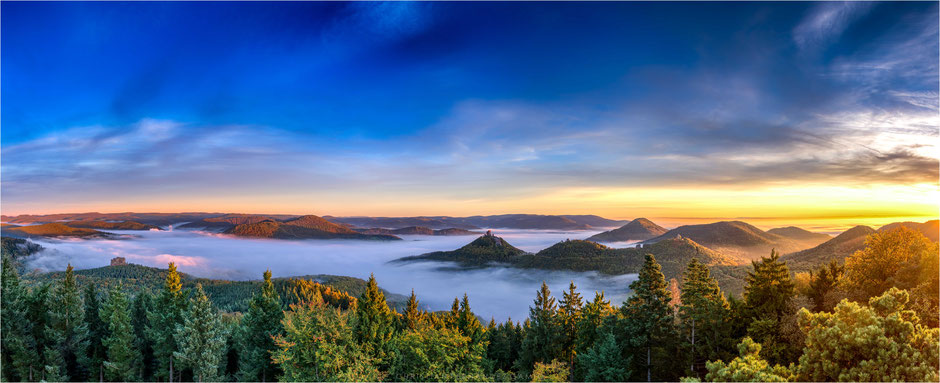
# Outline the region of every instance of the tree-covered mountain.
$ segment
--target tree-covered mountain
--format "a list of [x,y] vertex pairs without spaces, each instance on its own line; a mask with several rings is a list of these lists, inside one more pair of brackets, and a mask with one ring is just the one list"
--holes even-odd
[[86,220],[82,221],[74,221],[64,222],[65,225],[76,228],[86,228],[106,230],[161,230],[159,226],[132,221],[121,221],[117,222],[111,221],[93,221]]
[[726,255],[737,258],[741,262],[758,259],[769,254],[774,249],[782,253],[787,253],[801,250],[807,248],[794,241],[776,234],[771,234],[744,222],[738,221],[723,221],[707,224],[685,225],[671,230],[655,238],[646,241],[643,243],[654,243],[664,239],[680,237],[689,238],[701,245]]
[[38,225],[11,227],[4,227],[2,230],[3,236],[19,238],[52,237],[66,237],[89,238],[110,238],[115,236],[113,234],[92,229],[71,227],[62,223],[47,223]]
[[846,257],[859,250],[865,248],[865,240],[867,236],[875,232],[871,227],[860,225],[854,227],[823,243],[815,247],[808,249],[784,255],[781,259],[787,262],[790,266],[791,270],[806,271],[811,270],[828,263],[832,261],[836,261],[842,263]]
[[413,226],[421,226],[434,229],[455,228],[472,230],[484,228],[528,229],[543,230],[585,230],[593,228],[601,228],[614,227],[625,224],[625,221],[612,220],[594,215],[546,215],[524,214],[505,214],[501,215],[460,217],[439,216],[423,217],[343,217],[325,216],[329,221],[361,228],[385,228],[392,229]]
[[889,224],[881,227],[877,231],[884,231],[891,230],[897,227],[902,226],[912,229],[921,233],[933,242],[937,242],[940,237],[940,220],[932,220],[921,223],[915,222],[898,222]]
[[614,242],[637,241],[647,240],[661,235],[667,232],[666,229],[645,218],[638,218],[616,229],[600,233],[587,238],[588,241],[603,242]]
[[385,234],[365,234],[357,232],[347,227],[336,224],[314,215],[307,215],[284,221],[263,220],[258,222],[238,224],[224,231],[222,233],[242,237],[288,239],[355,239],[378,240],[401,240],[397,236]]
[[492,234],[492,232],[488,232],[468,244],[458,249],[451,251],[438,251],[414,256],[404,257],[392,262],[437,261],[445,261],[456,262],[464,266],[474,267],[483,266],[493,262],[505,263],[510,262],[526,252],[511,245],[502,238]]

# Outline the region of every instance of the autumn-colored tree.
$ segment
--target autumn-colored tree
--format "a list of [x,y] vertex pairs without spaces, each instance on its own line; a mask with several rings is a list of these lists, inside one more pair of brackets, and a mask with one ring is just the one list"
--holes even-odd
[[918,231],[901,226],[894,229],[869,235],[866,241],[866,248],[855,253],[846,259],[844,277],[841,282],[853,300],[864,302],[873,297],[878,296],[892,287],[909,290],[912,294],[910,307],[918,312],[930,327],[938,327],[938,302],[940,298],[940,254],[937,243],[931,241]]

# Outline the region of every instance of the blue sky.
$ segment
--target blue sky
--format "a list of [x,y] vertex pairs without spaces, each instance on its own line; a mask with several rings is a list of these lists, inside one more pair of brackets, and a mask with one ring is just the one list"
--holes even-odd
[[[457,214],[499,212],[590,212],[629,217],[641,202],[613,195],[654,196],[661,191],[709,189],[748,192],[803,185],[806,196],[824,187],[869,191],[912,187],[936,196],[938,175],[938,8],[936,3],[491,3],[3,2],[2,9],[0,133],[3,212],[114,210],[198,210],[308,212],[323,214]],[[589,196],[596,203],[582,203],[572,194]],[[868,194],[893,199],[897,194],[873,192]]]

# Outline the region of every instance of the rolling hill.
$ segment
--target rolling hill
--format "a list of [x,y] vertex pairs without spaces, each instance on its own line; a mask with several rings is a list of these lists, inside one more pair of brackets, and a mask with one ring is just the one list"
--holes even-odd
[[336,224],[314,215],[309,215],[287,220],[282,222],[270,220],[264,220],[257,222],[238,224],[224,231],[222,233],[242,237],[286,239],[356,239],[379,240],[400,240],[400,238],[393,235],[381,234],[362,234],[347,227]]
[[933,220],[922,223],[912,222],[898,222],[889,224],[881,227],[877,231],[886,231],[900,226],[904,226],[920,232],[933,242],[938,242],[938,237],[940,237],[940,221],[936,220]]
[[864,249],[866,237],[876,231],[868,226],[860,225],[852,228],[825,242],[815,247],[808,249],[788,254],[782,256],[781,260],[786,261],[792,271],[805,271],[812,270],[828,263],[834,260],[841,263],[847,257],[858,250]]
[[106,230],[161,230],[158,226],[131,221],[122,221],[118,222],[106,221],[71,221],[62,223],[68,226],[76,228],[86,228]]
[[787,226],[789,227],[784,227],[767,230],[767,233],[774,234],[791,240],[807,248],[817,246],[833,238],[830,235],[821,233],[816,233],[794,226]]
[[412,226],[398,229],[373,228],[369,229],[352,229],[358,232],[365,234],[407,235],[420,235],[443,236],[478,235],[482,233],[456,228],[451,228],[435,230],[427,227],[419,226]]
[[644,241],[659,236],[667,232],[667,230],[647,219],[643,218],[638,218],[619,228],[597,234],[588,238],[587,241],[604,242]]
[[7,237],[22,238],[49,237],[64,237],[87,238],[113,238],[114,234],[109,233],[87,228],[77,228],[68,226],[62,223],[48,223],[39,225],[12,227],[14,228],[4,227],[2,230],[2,235]]
[[665,239],[681,237],[688,238],[701,245],[726,255],[736,258],[741,263],[759,259],[770,254],[772,249],[776,249],[779,253],[787,253],[802,250],[807,248],[788,238],[775,234],[771,234],[744,222],[738,221],[724,221],[709,224],[689,225],[681,226],[671,230],[660,236],[643,242],[645,244],[655,243]]
[[458,249],[451,251],[438,251],[419,255],[400,258],[391,262],[403,262],[426,261],[445,261],[456,262],[465,267],[481,267],[493,262],[497,262],[504,263],[511,262],[517,257],[526,252],[511,245],[502,238],[494,235],[489,231],[468,244]]

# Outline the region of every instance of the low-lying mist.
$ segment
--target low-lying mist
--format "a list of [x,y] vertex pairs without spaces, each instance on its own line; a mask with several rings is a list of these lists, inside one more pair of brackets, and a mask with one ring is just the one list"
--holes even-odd
[[[28,267],[45,271],[64,270],[69,263],[79,269],[107,266],[113,257],[125,257],[129,263],[165,268],[168,262],[175,262],[181,271],[198,277],[238,280],[260,279],[264,270],[270,269],[275,277],[284,277],[317,274],[345,275],[366,279],[374,272],[380,286],[391,292],[408,295],[413,287],[424,308],[434,310],[448,310],[453,298],[468,293],[473,311],[482,317],[503,320],[509,317],[520,320],[528,315],[528,310],[542,281],[546,281],[558,299],[570,281],[574,281],[585,300],[593,299],[594,291],[603,290],[616,304],[623,300],[635,275],[603,276],[594,273],[529,270],[498,267],[469,270],[454,270],[445,263],[435,262],[392,264],[387,262],[402,257],[435,251],[456,249],[473,240],[476,236],[402,236],[402,241],[319,240],[278,240],[237,238],[205,232],[177,230],[172,231],[112,231],[134,237],[129,239],[109,240],[34,240],[46,249],[28,260]],[[587,231],[573,232],[510,230],[496,230],[495,233],[521,249],[534,252],[565,239],[581,239],[597,233]]]

